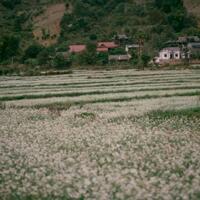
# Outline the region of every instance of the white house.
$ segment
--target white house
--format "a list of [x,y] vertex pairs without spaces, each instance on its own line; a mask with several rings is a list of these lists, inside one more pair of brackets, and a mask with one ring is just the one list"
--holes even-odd
[[123,55],[109,55],[109,61],[128,61],[133,57],[131,55],[125,54]]
[[159,53],[159,58],[162,60],[179,59],[181,59],[181,49],[178,47],[170,47],[162,49]]
[[174,61],[179,60],[180,60],[185,57],[183,53],[179,47],[168,47],[163,49],[159,52],[159,56],[154,58],[155,63],[160,63],[164,62],[167,63],[165,62],[176,60]]
[[126,45],[125,50],[127,53],[131,50],[129,49],[139,49],[140,48],[139,44],[128,44],[130,45]]

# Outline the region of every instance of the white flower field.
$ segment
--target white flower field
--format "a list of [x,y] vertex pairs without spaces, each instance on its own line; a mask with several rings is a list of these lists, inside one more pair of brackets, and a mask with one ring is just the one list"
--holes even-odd
[[196,200],[200,199],[200,71],[196,70],[146,71],[126,70],[118,70],[114,71],[75,71],[71,74],[50,76],[20,77],[0,77],[0,199],[5,200],[86,200],[144,200],[149,199],[162,200]]

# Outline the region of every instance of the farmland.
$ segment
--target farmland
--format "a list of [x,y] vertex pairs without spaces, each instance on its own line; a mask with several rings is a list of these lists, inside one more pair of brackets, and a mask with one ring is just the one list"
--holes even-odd
[[0,77],[0,192],[2,200],[19,199],[43,199],[47,200],[60,199],[83,199],[117,200],[123,199],[200,199],[200,71],[196,70],[147,71],[125,70],[117,70],[115,71],[75,71],[71,74],[50,76],[18,77]]

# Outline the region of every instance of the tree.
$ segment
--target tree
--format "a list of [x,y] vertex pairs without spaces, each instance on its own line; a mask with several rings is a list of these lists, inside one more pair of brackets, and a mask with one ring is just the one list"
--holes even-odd
[[1,41],[0,44],[0,61],[2,61],[10,59],[15,56],[19,53],[20,42],[20,38],[15,36],[11,36],[13,35],[9,36],[4,36]]
[[79,58],[79,62],[82,66],[82,64],[88,65],[92,65],[96,64],[97,60],[96,45],[96,44],[92,42],[88,42],[87,45],[87,50],[81,54],[80,54]]
[[65,59],[63,55],[61,54],[57,54],[53,60],[53,64],[55,68],[59,69],[68,68],[71,66],[71,60],[69,59]]
[[137,65],[139,61],[139,57],[137,52],[135,50],[131,50],[130,52],[132,59],[131,57],[131,62],[133,65]]
[[145,68],[146,67],[151,59],[151,58],[148,54],[144,53],[141,55],[141,58],[142,64]]
[[96,34],[92,34],[89,36],[90,40],[95,41],[97,40],[97,35]]
[[155,6],[166,13],[168,13],[172,12],[172,10],[182,9],[184,8],[183,3],[183,1],[181,0],[166,0],[168,1],[164,0],[155,0]]
[[181,12],[175,12],[177,13],[173,13],[168,16],[168,21],[169,23],[173,28],[176,32],[179,32],[185,28],[185,21],[186,17],[185,19],[185,14]]
[[112,49],[110,52],[110,54],[115,55],[126,54],[126,52],[124,48],[115,48],[117,49]]
[[21,3],[21,0],[2,0],[1,4],[7,8],[10,9],[14,9],[14,8],[16,5]]
[[45,65],[49,62],[49,58],[50,54],[47,49],[42,50],[40,53],[39,53],[37,57],[38,63],[40,65]]
[[106,52],[99,52],[101,53],[97,54],[97,63],[100,65],[104,65],[108,64],[108,53]]
[[39,53],[43,50],[43,47],[41,45],[35,44],[33,44],[29,46],[25,51],[23,59],[25,60],[31,58],[36,58]]

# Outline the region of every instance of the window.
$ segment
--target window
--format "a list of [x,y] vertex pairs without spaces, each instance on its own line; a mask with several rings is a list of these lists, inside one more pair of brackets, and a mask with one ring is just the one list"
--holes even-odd
[[178,58],[179,56],[178,52],[177,54],[176,52],[175,57]]
[[164,54],[164,57],[167,58],[167,54]]

